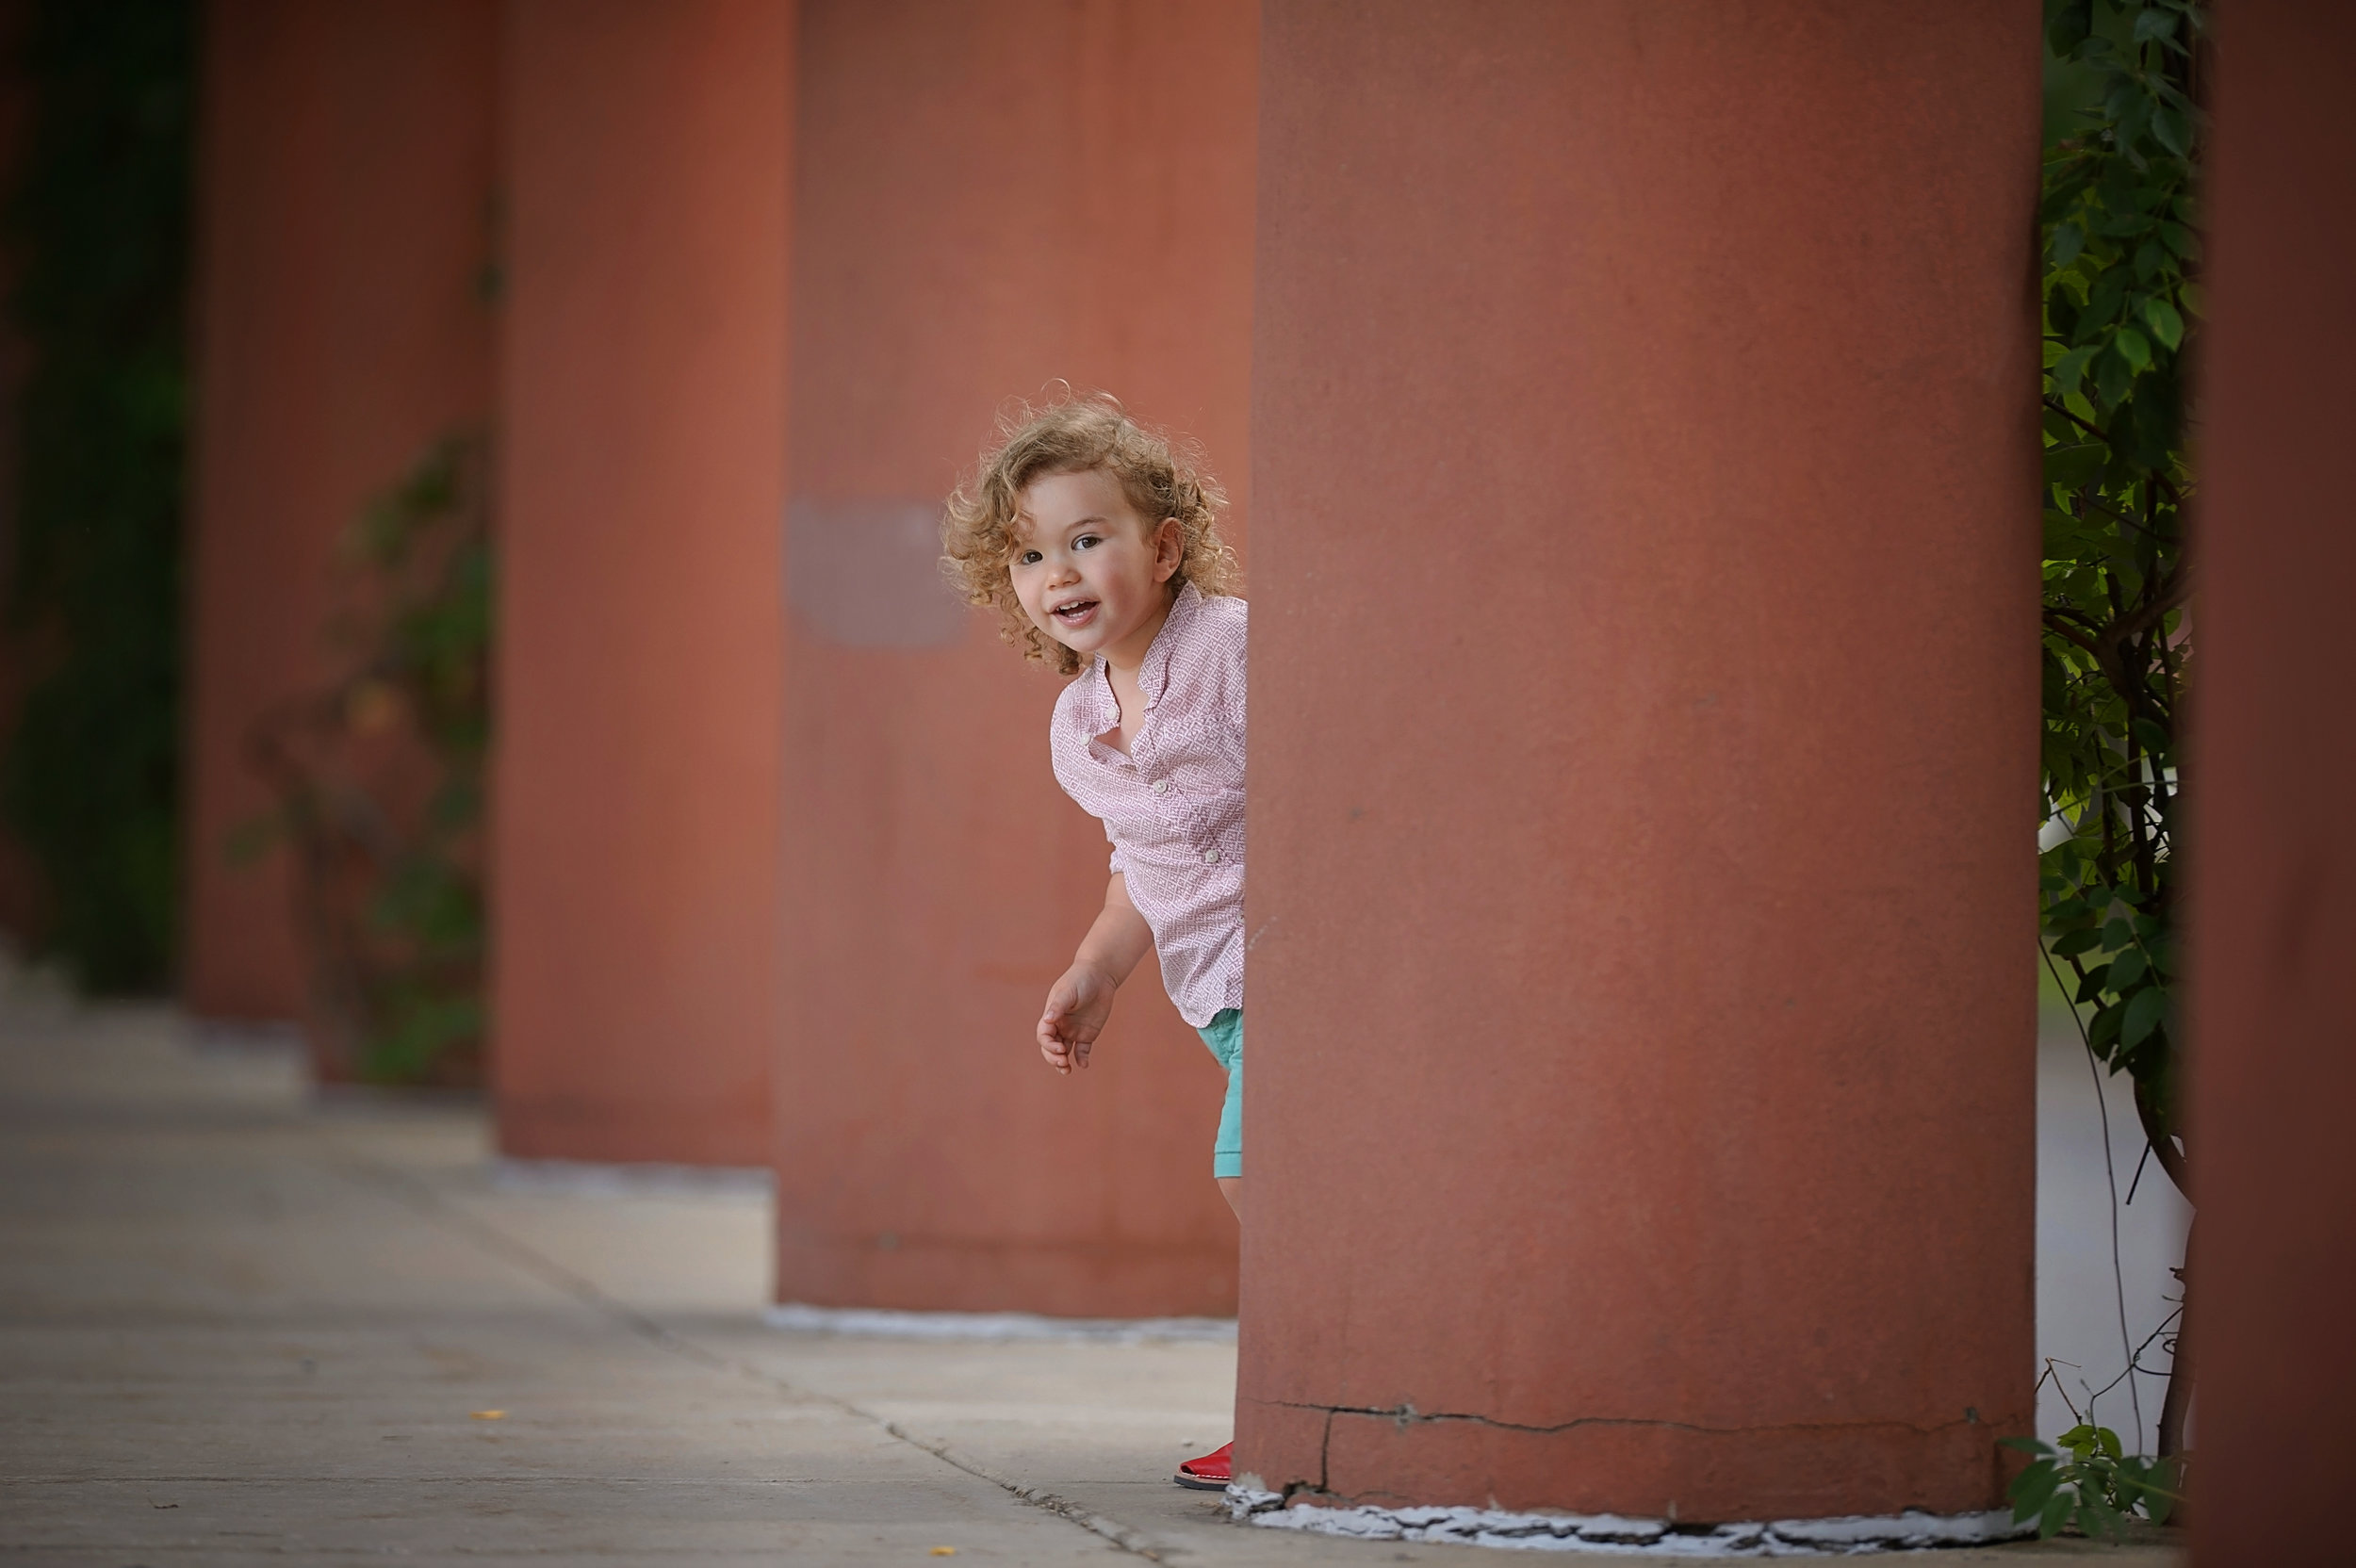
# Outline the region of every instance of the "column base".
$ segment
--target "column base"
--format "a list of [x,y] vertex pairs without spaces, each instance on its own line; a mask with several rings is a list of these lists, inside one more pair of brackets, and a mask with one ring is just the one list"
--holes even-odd
[[1076,1318],[1030,1314],[825,1307],[785,1301],[766,1308],[762,1318],[769,1327],[788,1331],[935,1341],[1036,1342],[1111,1344],[1182,1343],[1235,1344],[1236,1320],[1218,1317]]
[[1360,1538],[1491,1546],[1524,1550],[1600,1551],[1622,1555],[1658,1555],[1664,1558],[1796,1556],[1994,1544],[2035,1534],[2036,1524],[2015,1524],[2008,1510],[1940,1516],[1913,1511],[1894,1515],[1702,1524],[1608,1515],[1517,1512],[1460,1507],[1286,1506],[1283,1495],[1248,1485],[1257,1478],[1247,1476],[1225,1492],[1230,1516],[1238,1523]]

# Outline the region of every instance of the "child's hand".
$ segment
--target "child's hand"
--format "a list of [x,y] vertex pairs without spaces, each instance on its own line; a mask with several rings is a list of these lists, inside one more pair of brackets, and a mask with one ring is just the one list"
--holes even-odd
[[1118,982],[1091,963],[1075,963],[1051,988],[1037,1032],[1043,1057],[1059,1073],[1068,1075],[1074,1066],[1085,1069],[1088,1064],[1090,1048],[1101,1033],[1110,1010]]

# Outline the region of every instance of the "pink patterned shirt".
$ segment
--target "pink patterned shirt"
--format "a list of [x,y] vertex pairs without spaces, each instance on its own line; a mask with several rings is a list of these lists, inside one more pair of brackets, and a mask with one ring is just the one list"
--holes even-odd
[[1190,583],[1181,589],[1138,673],[1146,714],[1127,756],[1099,738],[1120,727],[1120,710],[1102,658],[1060,694],[1051,725],[1051,753],[1057,779],[1077,804],[1103,822],[1112,847],[1111,871],[1124,874],[1129,896],[1153,931],[1166,988],[1186,1021],[1201,1029],[1223,1009],[1242,1005],[1245,942],[1242,926],[1245,840],[1246,602],[1232,596],[1204,596]]

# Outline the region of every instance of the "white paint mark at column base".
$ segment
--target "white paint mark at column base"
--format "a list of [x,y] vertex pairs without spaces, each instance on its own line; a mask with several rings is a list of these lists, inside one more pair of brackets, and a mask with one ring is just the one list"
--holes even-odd
[[1352,1537],[1521,1549],[1671,1557],[1797,1557],[1992,1544],[2034,1533],[2034,1526],[2015,1525],[2008,1511],[1944,1516],[1911,1511],[1896,1514],[1680,1527],[1662,1520],[1607,1515],[1523,1513],[1457,1507],[1333,1508],[1315,1505],[1285,1507],[1280,1494],[1234,1484],[1226,1493],[1231,1518],[1250,1525]]
[[1085,1343],[1129,1345],[1167,1342],[1233,1344],[1236,1336],[1235,1320],[1205,1318],[1101,1319],[1058,1318],[1022,1313],[970,1313],[819,1307],[797,1303],[783,1303],[767,1308],[762,1316],[769,1327],[785,1331],[903,1339],[952,1341]]

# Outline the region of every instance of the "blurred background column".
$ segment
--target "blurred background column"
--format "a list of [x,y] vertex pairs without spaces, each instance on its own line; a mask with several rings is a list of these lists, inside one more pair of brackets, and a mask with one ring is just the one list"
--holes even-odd
[[205,10],[196,318],[198,351],[190,562],[184,998],[199,1016],[293,1020],[308,1009],[310,963],[297,931],[290,861],[234,864],[230,841],[276,804],[252,755],[257,727],[330,677],[329,622],[337,601],[337,544],[370,497],[389,485],[439,437],[489,417],[495,335],[485,279],[492,263],[497,13],[490,0],[215,0]]
[[1496,3],[1478,9],[1273,0],[1265,15],[1253,440],[1260,535],[1254,628],[1252,1147],[1237,1464],[1270,1484],[1382,1504],[1493,1504],[1706,1520],[1989,1509],[2004,1491],[1997,1439],[2032,1426],[2037,531],[2031,239],[2038,150],[2037,6],[2015,0],[1941,9]]
[[2256,0],[2226,8],[2218,22],[2211,285],[2199,571],[2191,1003],[2200,1212],[2192,1258],[2194,1318],[2178,1352],[2199,1365],[2192,1479],[2196,1560],[2206,1564],[2334,1562],[2348,1554],[2341,1497],[2356,1373],[2348,1303],[2356,1290],[2356,1185],[2348,1178],[2344,1110],[2356,1097],[2356,1017],[2347,981],[2356,945],[2356,826],[2348,807],[2356,757],[2348,695],[2356,683],[2346,601],[2356,565],[2343,457],[2356,405],[2347,368],[2356,342],[2348,258],[2356,245],[2356,132],[2338,106],[2340,64],[2356,53],[2356,12]]
[[1090,1071],[1061,1082],[1040,1064],[1031,1034],[1045,995],[1104,898],[1107,847],[1100,826],[1061,795],[1048,764],[1047,718],[1061,683],[1000,643],[995,626],[951,596],[938,569],[940,504],[1009,399],[1039,396],[1053,377],[1117,393],[1138,416],[1198,437],[1241,505],[1247,468],[1256,7],[1249,2],[805,0],[795,251],[782,1054],[777,1097],[780,1298],[812,1303],[1115,1315],[1232,1312],[1235,1232],[1208,1174],[1221,1075],[1147,967],[1124,991]]
[[502,568],[493,862],[495,1081],[501,1148],[515,1155],[758,1164],[767,1159],[777,923],[780,518],[783,511],[786,288],[794,9],[787,0],[512,0],[504,33],[510,277],[503,344]]

